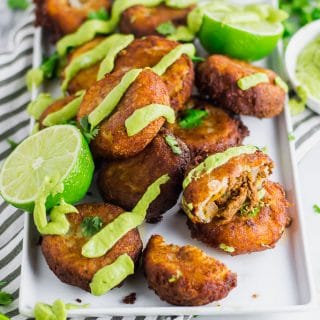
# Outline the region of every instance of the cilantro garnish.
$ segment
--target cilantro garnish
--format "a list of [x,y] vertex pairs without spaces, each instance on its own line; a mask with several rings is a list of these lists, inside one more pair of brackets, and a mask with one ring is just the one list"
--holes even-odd
[[176,139],[173,135],[168,134],[168,135],[165,136],[165,140],[166,142],[169,146],[174,154],[179,155],[183,152],[182,151]]
[[185,114],[179,122],[180,127],[181,127],[184,129],[189,129],[194,128],[200,125],[203,119],[207,116],[208,116],[208,112],[205,110],[193,109],[189,109],[185,111]]
[[107,10],[105,8],[101,7],[99,10],[95,11],[90,11],[87,16],[88,19],[91,20],[95,19],[96,20],[103,20],[105,21],[109,19],[109,14]]
[[82,236],[88,237],[92,236],[101,230],[102,226],[103,226],[103,222],[100,217],[96,216],[92,216],[94,217],[85,217],[82,222],[81,225]]
[[192,58],[191,56],[191,60],[194,62],[201,62],[205,61],[205,58],[196,56],[193,56]]
[[44,78],[47,79],[51,79],[55,77],[56,77],[59,63],[59,55],[55,52],[50,56],[44,59],[43,63],[41,64],[40,68],[43,72]]
[[12,9],[17,9],[24,10],[28,8],[29,4],[28,0],[7,0],[7,2],[8,6]]
[[5,306],[6,306],[12,303],[13,299],[13,295],[3,291],[0,291],[0,305]]
[[96,137],[99,131],[99,129],[98,127],[94,128],[91,128],[91,127],[88,120],[88,116],[85,116],[81,118],[80,121],[81,130],[87,141],[89,142]]
[[314,212],[318,214],[320,214],[320,206],[316,204],[314,204],[313,207]]
[[176,30],[176,28],[172,22],[170,21],[160,24],[156,29],[156,31],[162,35],[169,35],[173,34]]
[[[13,140],[9,138],[7,139],[6,140],[8,144],[9,144],[12,151],[20,144],[18,143]],[[1,282],[0,284],[1,286]]]
[[249,211],[249,206],[248,202],[245,202],[242,206],[239,211],[241,216],[256,217],[258,215],[261,209],[264,205],[264,204],[261,200],[258,205],[252,209],[250,210]]

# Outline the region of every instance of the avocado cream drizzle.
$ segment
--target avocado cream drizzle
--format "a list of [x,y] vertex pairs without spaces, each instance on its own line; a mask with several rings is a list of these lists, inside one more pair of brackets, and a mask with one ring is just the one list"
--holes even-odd
[[122,12],[131,7],[137,5],[143,5],[147,7],[154,7],[159,5],[163,2],[169,6],[181,8],[186,7],[193,3],[198,1],[182,0],[178,1],[168,0],[116,0],[112,6],[111,15],[111,19],[107,21],[97,20],[89,20],[82,24],[78,30],[74,33],[68,35],[59,40],[57,44],[57,51],[60,56],[64,56],[67,52],[68,48],[76,47],[85,43],[93,39],[96,34],[107,34],[112,32],[117,26],[119,22]]
[[111,249],[118,240],[129,231],[143,223],[149,206],[157,197],[160,193],[160,186],[165,183],[171,178],[167,175],[163,175],[150,185],[145,193],[132,211],[123,213],[97,233],[91,237],[89,241],[82,246],[82,255],[88,258],[95,258],[103,256],[107,251]]
[[27,112],[30,116],[34,117],[35,121],[39,119],[41,115],[48,106],[54,102],[54,100],[50,94],[46,93],[40,93],[38,97],[33,101],[28,104],[27,108]]
[[68,233],[69,227],[69,223],[65,215],[65,214],[73,212],[78,212],[76,208],[72,205],[68,204],[62,199],[59,205],[52,208],[50,215],[51,220],[49,223],[47,220],[46,207],[46,201],[49,196],[59,193],[63,192],[63,185],[58,183],[56,178],[52,179],[46,177],[42,187],[41,188],[38,196],[35,202],[34,213],[33,211],[34,222],[40,234],[60,235]]
[[264,73],[258,72],[260,73],[255,73],[245,77],[239,79],[237,82],[238,87],[242,90],[247,90],[261,83],[269,83],[269,79],[267,75]]
[[187,176],[183,182],[183,189],[185,189],[192,181],[200,178],[203,174],[209,174],[213,170],[218,167],[228,162],[231,158],[239,156],[243,154],[251,154],[257,151],[258,149],[257,147],[248,145],[249,146],[244,146],[234,147],[230,148],[224,152],[215,154],[207,157],[205,160],[189,172]]
[[62,84],[62,90],[66,91],[69,83],[74,76],[80,71],[94,65],[99,62],[103,60],[103,65],[99,71],[100,79],[108,72],[112,71],[114,64],[114,59],[117,54],[120,51],[133,41],[134,37],[131,35],[127,35],[115,34],[100,42],[97,46],[75,58],[71,62],[67,67],[65,71],[65,76],[64,80]]
[[48,114],[42,122],[44,126],[50,126],[59,124],[63,124],[72,119],[76,116],[79,109],[81,103],[85,94],[85,90],[82,90],[76,94],[76,97],[71,101],[65,105],[62,109],[58,110],[55,112]]
[[170,107],[166,105],[156,104],[151,104],[146,106],[145,106],[136,110],[126,119],[125,124],[126,130],[129,137],[134,135],[140,132],[152,122],[157,119],[161,117],[165,117],[168,122],[172,124],[175,122],[175,114],[174,110]]

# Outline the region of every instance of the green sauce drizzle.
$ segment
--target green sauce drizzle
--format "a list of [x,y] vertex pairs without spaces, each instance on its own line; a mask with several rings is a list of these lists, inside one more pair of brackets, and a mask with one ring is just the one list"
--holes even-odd
[[99,71],[103,78],[105,73],[112,71],[114,64],[114,59],[118,52],[127,46],[135,38],[131,35],[127,35],[115,34],[100,42],[97,46],[75,58],[67,67],[65,71],[65,78],[62,84],[62,90],[64,91],[67,89],[68,85],[71,80],[78,72],[91,66],[92,66],[103,59],[103,69]]
[[190,42],[194,40],[195,34],[186,26],[178,26],[173,33],[171,33],[168,37],[167,35],[167,39],[175,41],[188,42]]
[[43,71],[39,68],[35,69],[32,69],[27,72],[26,78],[26,82],[28,90],[33,90],[31,89],[35,88],[39,87],[42,83],[44,79],[44,75]]
[[55,112],[48,114],[43,121],[43,125],[46,126],[51,126],[59,124],[63,124],[72,119],[76,116],[79,109],[81,103],[85,94],[85,90],[79,92],[73,100],[67,104],[61,109]]
[[185,8],[191,5],[198,3],[198,0],[165,0],[165,5],[169,7],[180,8],[180,9]]
[[119,52],[125,48],[134,40],[134,36],[132,35],[124,35],[118,34],[110,37],[110,42],[112,42],[109,50],[102,62],[101,62],[97,77],[97,80],[101,80],[105,75],[105,74],[109,73],[113,70],[115,58]]
[[257,147],[248,145],[249,146],[244,146],[234,147],[230,148],[224,152],[214,154],[209,156],[201,163],[189,172],[187,176],[183,182],[183,189],[185,189],[192,181],[200,178],[203,174],[209,174],[213,170],[218,167],[228,162],[231,158],[239,156],[243,154],[251,154],[257,151],[258,149]]
[[67,316],[66,306],[62,300],[58,299],[51,306],[47,304],[41,303],[37,303],[35,306],[34,311],[34,315],[36,320],[49,320],[47,319],[54,320],[65,320]]
[[170,107],[165,105],[157,104],[151,104],[144,107],[140,108],[136,110],[126,119],[125,124],[126,129],[128,136],[132,136],[138,133],[146,127],[153,121],[161,117],[165,117],[169,123],[173,124],[175,121],[175,114],[174,110]]
[[126,91],[139,75],[142,71],[142,69],[132,69],[123,76],[119,84],[112,89],[109,93],[103,100],[88,116],[88,120],[92,128],[96,127],[97,125],[110,115],[119,102]]
[[159,61],[159,63],[152,68],[153,71],[160,76],[161,76],[166,72],[167,68],[171,66],[174,62],[180,58],[182,54],[186,54],[190,57],[194,56],[196,52],[196,50],[193,44],[183,44],[178,46],[172,50]]
[[237,83],[238,87],[242,90],[247,90],[261,83],[269,83],[269,79],[267,75],[264,73],[254,73],[254,74],[244,77],[238,80]]
[[69,229],[69,223],[65,215],[65,214],[73,212],[78,212],[76,208],[71,205],[66,203],[62,199],[59,205],[52,208],[50,215],[51,221],[49,222],[47,221],[46,210],[46,201],[49,195],[52,195],[63,192],[63,185],[57,183],[58,179],[50,179],[46,177],[46,178],[37,198],[35,201],[35,205],[33,214],[34,218],[34,222],[40,234],[62,235],[67,233]]
[[275,84],[281,88],[287,93],[289,90],[287,83],[283,80],[282,79],[281,77],[277,76],[275,79]]
[[90,284],[91,293],[96,296],[99,296],[104,294],[113,288],[118,285],[128,276],[134,273],[134,263],[132,259],[127,254],[123,254],[116,259],[113,263],[102,268],[96,272]]
[[50,94],[46,93],[40,93],[36,100],[29,103],[27,107],[27,112],[30,116],[34,117],[35,121],[39,119],[41,115],[48,106],[54,102],[54,100]]
[[164,184],[170,179],[168,175],[163,175],[150,185],[145,193],[132,211],[123,213],[93,236],[90,239],[82,248],[82,255],[88,258],[95,258],[103,256],[106,252],[112,248],[116,242],[120,239],[129,231],[143,223],[149,206],[157,197],[160,193],[160,185]]

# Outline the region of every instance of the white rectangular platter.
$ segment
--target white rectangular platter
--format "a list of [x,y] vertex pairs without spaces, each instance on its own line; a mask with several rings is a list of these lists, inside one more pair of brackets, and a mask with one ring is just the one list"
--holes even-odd
[[[267,251],[232,257],[210,248],[195,240],[191,239],[189,230],[186,225],[186,217],[180,213],[178,205],[165,214],[162,222],[154,225],[146,224],[139,228],[145,245],[152,234],[162,234],[167,242],[180,245],[191,244],[203,249],[206,253],[224,262],[230,269],[238,274],[238,285],[224,300],[199,307],[179,307],[170,305],[162,301],[148,287],[141,269],[132,277],[128,279],[122,287],[114,289],[102,297],[96,297],[78,288],[61,283],[47,266],[38,244],[39,237],[33,226],[31,214],[26,214],[20,294],[20,313],[31,317],[34,305],[39,301],[51,304],[55,300],[59,298],[67,303],[75,303],[75,299],[81,299],[83,303],[90,303],[89,308],[69,311],[69,316],[142,315],[229,315],[252,314],[287,311],[295,312],[305,310],[313,305],[314,293],[305,241],[303,214],[300,203],[293,144],[288,141],[288,132],[292,131],[288,109],[276,119],[259,119],[247,117],[242,118],[252,134],[243,142],[261,147],[267,147],[268,153],[277,165],[271,180],[283,183],[289,201],[293,204],[289,209],[293,222],[275,248]],[[38,66],[41,60],[42,45],[41,38],[41,31],[37,30],[36,35],[34,65]],[[133,305],[124,304],[121,299],[132,292],[136,292],[137,300]],[[89,198],[85,201],[98,201],[98,198]],[[263,61],[264,65],[270,66],[270,61]],[[279,54],[274,59],[279,63]]]

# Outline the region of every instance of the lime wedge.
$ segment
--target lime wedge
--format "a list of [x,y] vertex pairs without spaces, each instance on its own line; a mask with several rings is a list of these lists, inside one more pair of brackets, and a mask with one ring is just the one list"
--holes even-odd
[[64,199],[68,203],[72,204],[83,198],[87,191],[91,183],[94,169],[94,165],[88,145],[86,141],[80,132],[75,126],[69,125],[57,125],[45,129],[27,138],[11,153],[2,166],[0,174],[0,194],[7,201],[16,207],[31,211],[34,209],[34,202],[46,179],[55,179],[61,187],[58,194],[49,196],[46,203],[47,209],[51,208],[59,203],[60,199]]
[[226,54],[235,58],[247,60],[259,60],[270,54],[275,47],[283,32],[283,27],[280,21],[288,17],[281,11],[266,5],[254,5],[256,6],[238,7],[230,6],[231,11],[221,10],[215,10],[205,6],[202,10],[203,17],[202,24],[199,33],[200,40],[205,49],[212,53],[217,53]]

